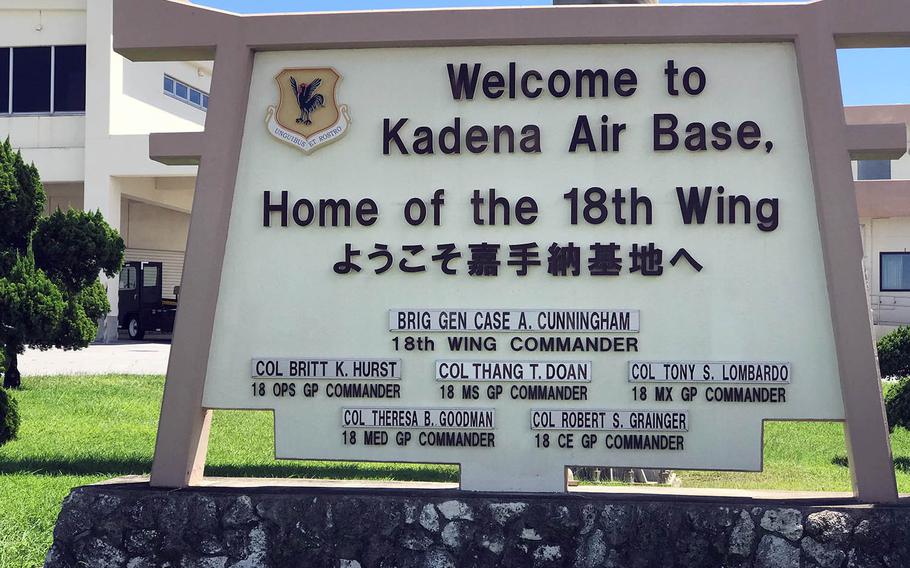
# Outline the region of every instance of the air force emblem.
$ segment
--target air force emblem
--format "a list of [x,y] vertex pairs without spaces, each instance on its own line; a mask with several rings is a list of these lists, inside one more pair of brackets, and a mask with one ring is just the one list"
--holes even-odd
[[308,154],[325,145],[341,138],[346,132],[351,122],[347,105],[339,105],[336,97],[337,89],[341,77],[333,68],[296,68],[283,70],[275,77],[280,95],[278,107],[268,106],[266,121],[269,132],[278,139],[296,147]]

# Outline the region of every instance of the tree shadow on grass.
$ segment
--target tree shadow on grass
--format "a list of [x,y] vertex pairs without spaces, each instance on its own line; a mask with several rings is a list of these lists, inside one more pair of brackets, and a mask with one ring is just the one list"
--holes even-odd
[[[910,473],[910,457],[898,456],[893,458],[895,470]],[[842,455],[837,455],[831,461],[831,463],[838,466],[847,467],[849,466],[849,461],[847,457]]]
[[[458,468],[419,464],[393,466],[381,463],[351,462],[276,461],[268,464],[224,464],[206,465],[205,476],[227,477],[362,479],[453,482],[458,480]],[[12,459],[0,457],[0,474],[29,474],[39,476],[147,475],[151,469],[151,460],[140,458],[92,458],[68,459],[56,457],[42,458]]]
[[73,475],[81,476],[94,475],[141,475],[149,472],[151,467],[150,459],[128,458],[83,458],[70,459],[59,457],[35,458],[9,458],[0,456],[0,474],[28,474],[46,476]]

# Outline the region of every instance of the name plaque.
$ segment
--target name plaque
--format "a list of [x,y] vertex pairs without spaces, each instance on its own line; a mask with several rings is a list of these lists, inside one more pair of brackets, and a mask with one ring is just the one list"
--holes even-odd
[[773,362],[743,362],[679,361],[630,361],[628,378],[629,382],[740,382],[773,383],[789,383],[791,379],[791,367],[789,363]]

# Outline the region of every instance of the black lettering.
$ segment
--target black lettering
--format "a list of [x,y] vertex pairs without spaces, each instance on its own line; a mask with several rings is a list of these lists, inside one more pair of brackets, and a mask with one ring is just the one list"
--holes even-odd
[[779,200],[776,198],[762,198],[757,202],[756,209],[756,217],[758,221],[757,227],[764,232],[772,232],[779,226]]
[[514,131],[509,125],[495,125],[493,132],[493,141],[494,153],[500,153],[501,140],[503,135],[505,135],[508,150],[509,154],[514,152]]
[[370,226],[374,224],[378,217],[378,205],[372,198],[366,198],[359,201],[356,210],[355,216],[358,223],[364,226]]
[[[548,89],[551,95],[558,98],[561,98],[565,96],[569,93],[571,86],[571,81],[568,73],[561,69],[557,69],[550,74],[548,82]],[[560,89],[557,89],[557,78],[562,83]]]
[[496,71],[492,71],[485,74],[483,81],[483,93],[489,98],[496,99],[502,96],[504,91],[505,83],[503,75]]
[[460,101],[463,97],[468,100],[472,100],[476,88],[477,78],[480,72],[481,65],[478,63],[474,63],[472,71],[468,72],[468,65],[465,63],[460,63],[457,78],[453,66],[450,62],[447,66],[448,75],[453,98]]
[[533,223],[537,220],[538,207],[535,200],[529,196],[524,196],[517,201],[515,205],[515,218],[518,223],[524,225],[528,225]]
[[617,94],[622,97],[627,97],[633,95],[637,89],[637,78],[636,73],[632,70],[624,67],[617,72],[614,78],[614,88]]
[[383,155],[390,155],[390,143],[394,142],[394,143],[401,154],[407,155],[408,153],[398,133],[401,128],[406,124],[409,119],[405,118],[400,119],[392,129],[389,128],[391,119],[385,118],[383,122]]
[[[439,147],[443,154],[459,154],[461,147],[461,138],[460,134],[461,130],[461,121],[459,117],[455,117],[453,126],[446,126],[441,129],[439,135]],[[451,137],[452,141],[450,145],[448,142],[449,135]]]
[[592,69],[578,69],[576,72],[576,97],[581,98],[584,96],[583,91],[584,84],[587,83],[588,89],[588,97],[592,98],[596,96],[597,80],[600,84],[601,97],[607,97],[609,90],[608,83],[609,79],[608,74],[604,69],[590,70]]
[[709,201],[712,190],[712,186],[706,186],[703,195],[700,195],[700,189],[694,186],[689,189],[688,196],[685,195],[683,188],[678,186],[676,189],[682,219],[685,224],[692,224],[694,215],[697,224],[704,224],[709,205]]
[[744,149],[751,150],[759,146],[761,135],[761,130],[758,124],[753,121],[744,121],[737,130],[737,140],[739,145]]
[[[315,209],[312,203],[306,199],[301,199],[294,203],[292,210],[292,216],[296,224],[300,226],[306,226],[311,223],[315,216]],[[306,215],[302,217],[300,215],[300,209],[304,207],[306,208]]]
[[[679,143],[679,137],[675,130],[678,125],[678,120],[676,116],[672,114],[655,114],[653,117],[653,149],[656,151],[666,151],[675,150]],[[663,142],[664,136],[669,136],[670,140],[667,144]],[[669,122],[669,126],[664,126],[664,122]]]
[[714,138],[711,145],[717,150],[723,151],[729,149],[732,145],[731,126],[727,123],[722,121],[714,124],[712,128],[712,134]]
[[434,142],[432,129],[425,126],[420,126],[414,130],[415,139],[412,146],[413,150],[416,154],[423,155],[434,154]]
[[270,197],[272,192],[265,190],[263,196],[263,227],[271,227],[270,220],[272,212],[280,212],[281,216],[281,227],[287,227],[288,207],[288,191],[281,191],[281,200],[280,204],[272,204]]
[[687,136],[684,144],[687,150],[692,151],[706,151],[707,149],[706,128],[704,124],[698,122],[694,122],[689,124],[686,131]]
[[520,150],[524,153],[541,153],[541,138],[539,126],[532,124],[524,126],[521,132],[522,138],[519,143]]
[[542,92],[542,87],[530,88],[527,86],[532,77],[535,81],[542,81],[542,76],[537,70],[530,70],[522,75],[521,84],[521,90],[523,95],[528,98],[533,99],[539,97]]
[[575,152],[579,144],[584,145],[589,151],[593,152],[597,150],[589,124],[587,116],[583,115],[579,115],[576,121],[575,127],[569,147],[569,152]]
[[331,213],[331,222],[332,226],[338,226],[339,220],[339,211],[343,212],[343,226],[350,226],[351,212],[350,202],[346,199],[334,200],[336,199],[321,199],[319,203],[319,207],[320,225],[325,226],[326,224],[327,213]]
[[469,128],[466,133],[466,141],[465,145],[468,151],[472,153],[481,153],[487,149],[488,143],[487,133],[485,129],[478,125],[476,125]]

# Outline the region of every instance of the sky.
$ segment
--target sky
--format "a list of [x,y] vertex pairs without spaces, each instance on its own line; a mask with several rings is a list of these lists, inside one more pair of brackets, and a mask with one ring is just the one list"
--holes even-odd
[[[910,103],[910,48],[895,49],[862,49],[840,50],[838,54],[845,105],[860,105]],[[550,0],[311,0],[195,0],[196,3],[234,12],[247,13],[329,11],[380,9],[409,9],[413,8],[546,5],[552,4]],[[672,3],[720,3],[716,0],[676,0]],[[753,3],[760,0],[738,0]]]

